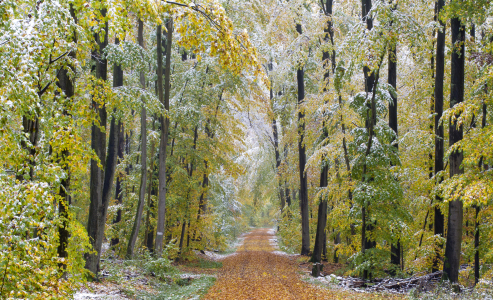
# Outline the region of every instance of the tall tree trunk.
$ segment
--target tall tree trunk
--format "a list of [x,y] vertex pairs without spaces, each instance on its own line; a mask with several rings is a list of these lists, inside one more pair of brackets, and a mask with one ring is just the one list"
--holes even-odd
[[[158,206],[157,227],[155,241],[155,252],[158,257],[161,255],[163,247],[163,241],[165,228],[166,206],[166,154],[168,136],[169,118],[161,115],[160,119],[161,123],[161,135],[159,153],[159,177]],[[169,112],[170,84],[171,54],[173,23],[173,18],[167,20],[166,57],[165,79],[164,77],[165,90],[163,96],[162,61],[162,51],[158,45],[158,92],[160,101],[164,106],[167,112]],[[162,30],[161,25],[158,25],[157,35],[158,39],[157,44],[161,46],[161,38]]]
[[[397,40],[390,45],[388,59],[388,84],[392,86],[397,91],[396,81],[397,77]],[[396,135],[396,139],[394,142],[394,147],[398,150],[397,136],[398,136],[397,97],[392,94],[391,93],[392,103],[389,103],[389,127],[394,131]],[[401,245],[399,237],[395,242],[391,243],[391,262],[394,266],[399,267],[401,259]]]
[[[280,177],[280,170],[281,160],[279,148],[278,128],[276,118],[275,120],[275,116],[272,120],[272,124],[274,140],[274,146],[276,161],[276,173],[278,177],[279,175],[278,181],[278,185],[280,200],[280,204],[281,212],[283,211],[286,203],[285,202],[284,190],[282,186],[282,180]],[[271,97],[272,95],[272,89],[271,91]]]
[[[87,229],[91,244],[95,252],[87,253],[85,255],[86,262],[85,267],[95,275],[97,275],[99,268],[100,251],[102,242],[98,240],[98,228],[104,225],[99,224],[99,217],[102,204],[102,197],[104,181],[104,170],[99,167],[97,161],[91,159],[90,180],[90,201],[88,221],[88,225]],[[94,99],[92,99],[92,105],[95,110],[99,120],[99,124],[93,123],[91,130],[91,148],[93,149],[101,164],[104,164],[106,157],[106,133],[99,128],[105,129],[107,124],[107,115],[105,106]],[[103,52],[108,43],[108,25],[106,22],[105,27],[103,40],[101,42],[99,33],[95,33],[95,40],[97,43],[97,50],[93,50],[92,55],[95,66],[95,76],[97,80],[107,81],[107,61],[104,57]],[[106,17],[106,9],[101,10],[102,17]]]
[[[190,220],[189,211],[190,201],[189,197],[191,192],[191,187],[190,187],[187,193],[187,204],[186,202],[187,207],[183,222],[182,230],[180,239],[179,248],[180,253],[182,253],[183,248],[183,244],[185,232],[185,225],[188,221],[188,228],[190,231]],[[188,167],[188,176],[190,181],[192,181],[194,168],[193,161],[194,163],[193,157]],[[194,152],[196,149],[197,142],[198,136],[198,126],[195,126],[194,133],[194,137],[192,149]],[[189,244],[189,240],[188,238],[187,245],[188,246]]]
[[[286,199],[286,203],[288,207],[290,207],[292,202],[291,199],[291,192],[289,188],[289,186],[286,180],[284,180],[284,192]],[[289,146],[287,143],[284,147],[283,151],[284,153],[284,160],[285,164],[288,164],[288,159],[287,161],[288,155]]]
[[[445,44],[446,24],[441,21],[438,17],[445,4],[445,0],[438,0],[437,3],[436,17],[438,19],[443,30],[439,30],[437,33],[436,64],[434,101],[435,99],[435,158],[434,173],[436,177],[439,172],[444,171],[444,165],[443,161],[444,155],[444,133],[443,124],[439,122],[443,113],[443,106],[444,66],[444,52]],[[437,195],[436,200],[437,204],[434,208],[434,236],[444,237],[444,216],[438,204],[443,201],[441,197]],[[439,263],[441,256],[441,251],[437,250],[435,254],[432,271],[437,271],[439,267]],[[442,178],[436,178],[438,185],[442,180]],[[443,248],[443,244],[439,243],[438,249]]]
[[[152,252],[154,249],[154,228],[151,223],[151,217],[154,217],[153,213],[151,212],[155,206],[154,202],[150,196],[156,196],[157,192],[153,181],[156,168],[154,154],[155,156],[155,142],[151,143],[150,158],[150,165],[148,185],[148,189],[147,193],[148,195],[147,201],[146,224],[145,234],[144,239],[145,239],[144,243],[149,251]],[[153,121],[153,132],[155,129],[155,118]]]
[[[302,227],[302,240],[301,255],[309,255],[310,251],[309,219],[308,195],[307,176],[305,171],[306,163],[306,148],[304,144],[305,126],[303,103],[305,93],[304,88],[304,71],[302,66],[297,71],[298,99],[298,132],[299,136],[298,140],[299,158],[300,195],[300,207]],[[297,32],[301,35],[302,33],[302,29],[301,24],[297,24],[296,27]]]
[[[462,235],[463,204],[460,199],[455,199],[449,202],[448,226],[445,253],[443,272],[443,278],[448,279],[454,283],[458,283],[458,278],[460,263],[460,258]],[[465,27],[460,21],[458,17],[451,20],[451,28],[453,49],[451,60],[451,82],[450,105],[451,108],[458,104],[462,103],[464,98],[464,78],[465,56]],[[456,150],[451,154],[449,159],[450,165],[450,178],[463,173],[463,169],[461,166],[463,158],[463,154],[461,150]],[[451,119],[449,125],[449,146],[452,146],[463,139],[463,135],[462,125],[457,124],[457,122]]]
[[[142,97],[141,120],[141,153],[142,158],[141,169],[141,180],[139,192],[139,200],[136,214],[126,254],[128,258],[132,258],[134,249],[138,235],[142,218],[142,214],[144,206],[145,200],[145,193],[147,178],[147,138],[146,121],[147,117],[144,99]],[[138,21],[138,42],[140,47],[144,48],[143,26],[143,22],[140,18]],[[140,82],[142,89],[145,89],[146,84],[145,81],[145,76],[143,70],[140,70]]]
[[[480,210],[481,208],[479,204],[475,204],[475,219],[474,242],[474,246],[475,250],[474,257],[474,268],[475,286],[479,281],[479,276],[480,276],[479,272],[480,266],[479,254],[480,236],[479,228],[480,222]],[[484,129],[486,125],[487,107],[486,103],[483,103],[482,108],[482,128]],[[484,169],[485,171],[488,170],[488,166],[481,160],[479,167]]]
[[[125,142],[124,127],[119,125],[118,134],[117,159],[118,163],[123,161],[124,154]],[[116,177],[115,192],[115,197],[116,201],[120,206],[123,202],[123,197],[122,182],[121,177],[123,176],[119,173]],[[122,212],[121,208],[118,208],[116,216],[113,222],[114,225],[119,223],[121,220]],[[119,237],[111,238],[110,246],[116,246],[120,241]]]
[[[362,252],[365,253],[366,251],[375,247],[375,242],[371,240],[369,232],[373,231],[373,222],[366,220],[370,220],[370,209],[368,204],[362,206]],[[367,156],[370,152],[372,142],[374,121],[376,121],[376,112],[373,108],[374,104],[374,93],[373,93],[372,100],[369,104],[366,122],[366,127],[369,133],[369,139],[366,154]],[[366,64],[363,68],[365,83],[365,91],[367,95],[373,92],[375,79],[375,74]],[[367,30],[372,30],[373,25],[373,21],[369,13],[372,5],[371,0],[362,0],[362,19],[366,21],[367,25]],[[366,269],[363,274],[363,278],[365,279],[369,276],[371,276]],[[363,173],[366,174],[366,165],[365,163]]]
[[[124,135],[124,129],[123,125],[120,120],[118,123],[117,136],[118,134],[117,153],[117,161],[121,161],[123,160],[125,144]],[[113,87],[118,87],[123,86],[123,71],[121,66],[115,64],[113,70]],[[115,198],[118,204],[123,204],[123,197],[121,185],[121,176],[117,176],[116,180],[115,191]],[[118,209],[116,218],[113,222],[114,224],[120,222],[121,218],[121,209]],[[119,243],[119,238],[115,238],[111,240],[110,245],[113,246]],[[118,45],[119,43],[119,39],[115,37],[115,44]]]
[[[59,216],[61,219],[61,223],[58,229],[59,237],[59,245],[57,249],[58,256],[59,258],[68,259],[68,251],[67,251],[69,235],[68,226],[69,216],[68,212],[71,199],[69,191],[70,189],[70,170],[67,162],[66,161],[70,154],[68,149],[64,149],[61,154],[61,160],[63,168],[66,173],[66,177],[61,180],[61,184],[59,192]],[[64,94],[64,99],[65,103],[73,101],[73,97],[75,93],[75,83],[69,75],[69,69],[75,71],[73,64],[67,62],[67,66],[58,72],[58,86]],[[72,18],[77,22],[74,9],[72,5],[70,5],[70,13]],[[76,59],[76,53],[73,49],[68,55],[69,59]],[[62,269],[66,271],[66,262],[60,264]],[[63,114],[66,116],[70,116],[68,110],[64,109]],[[73,41],[77,43],[75,32],[74,33]],[[69,106],[64,103],[64,107]],[[65,273],[63,277],[67,277]],[[66,130],[71,130],[67,128]]]
[[[276,161],[276,175],[278,178],[278,190],[280,201],[280,206],[281,214],[284,209],[285,205],[285,201],[284,190],[282,186],[282,180],[280,176],[280,170],[281,160],[279,146],[278,128],[276,118],[274,110],[273,112],[272,123],[274,148]],[[274,95],[272,88],[272,80],[271,78],[270,95],[270,99],[271,107],[273,107]],[[269,72],[272,72],[273,68],[272,62],[268,64]]]
[[[320,262],[322,259],[322,254],[326,245],[327,205],[327,198],[324,194],[320,200],[318,210],[317,227],[314,248],[311,259],[312,262]],[[330,63],[332,63],[332,71],[334,71],[335,56],[334,52],[330,53],[327,51],[323,51],[322,62],[326,70],[324,76],[323,91],[324,95],[328,90],[330,71]],[[320,178],[320,188],[326,188],[328,184],[328,163],[324,154],[321,162],[322,168]],[[334,45],[333,36],[333,31],[331,19],[329,19],[327,26],[324,30],[326,42],[330,40],[331,44]],[[333,0],[327,0],[324,12],[326,16],[332,18],[332,12]],[[322,130],[323,134],[322,139],[324,140],[328,139],[328,132],[325,121],[326,115],[325,110],[323,114]]]

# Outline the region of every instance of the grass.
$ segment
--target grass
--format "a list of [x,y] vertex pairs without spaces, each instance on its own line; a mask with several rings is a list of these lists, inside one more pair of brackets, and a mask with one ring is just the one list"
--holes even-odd
[[201,258],[197,259],[199,260],[193,262],[189,264],[189,266],[204,269],[217,269],[222,267],[222,262],[220,262],[209,260],[205,260]]
[[188,280],[178,281],[173,284],[169,284],[158,282],[155,283],[155,293],[151,293],[146,291],[132,291],[129,296],[139,299],[153,300],[156,299],[168,299],[172,300],[177,299],[199,299],[206,294],[209,288],[213,285],[215,281],[215,277],[209,276],[202,276],[202,277],[189,281]]

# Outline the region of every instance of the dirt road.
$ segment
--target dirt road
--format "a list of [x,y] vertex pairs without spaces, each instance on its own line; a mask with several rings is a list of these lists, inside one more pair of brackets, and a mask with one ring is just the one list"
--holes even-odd
[[243,243],[237,250],[237,254],[229,257],[223,260],[223,266],[215,285],[210,289],[205,299],[316,299],[335,299],[334,295],[330,295],[327,290],[315,286],[300,280],[299,268],[294,258],[272,253],[275,250],[271,244],[271,240],[275,238],[274,233],[268,229],[256,229],[248,234]]

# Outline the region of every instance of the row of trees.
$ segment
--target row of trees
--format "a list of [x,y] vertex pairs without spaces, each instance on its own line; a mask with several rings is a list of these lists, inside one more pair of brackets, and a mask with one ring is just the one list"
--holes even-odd
[[265,62],[270,81],[270,111],[267,116],[271,133],[258,130],[271,154],[271,175],[270,188],[278,191],[274,201],[280,204],[280,234],[287,247],[292,246],[303,255],[312,254],[312,261],[342,257],[352,263],[352,271],[365,278],[382,275],[384,270],[394,273],[444,269],[444,278],[458,283],[460,265],[469,262],[471,266],[461,279],[474,278],[475,283],[492,272],[486,266],[490,258],[490,227],[491,191],[488,149],[491,93],[492,45],[491,3],[487,1],[328,1],[250,2],[242,7],[249,17],[243,21]]
[[222,5],[216,1],[93,1],[49,0],[33,1],[0,1],[0,101],[2,108],[1,156],[2,160],[1,197],[5,208],[0,214],[0,267],[2,275],[0,296],[19,298],[49,296],[66,298],[84,277],[97,278],[105,241],[122,257],[131,259],[146,249],[157,256],[166,255],[166,245],[174,245],[185,258],[191,249],[220,248],[244,226],[240,214],[242,208],[235,185],[246,169],[237,154],[245,152],[243,116],[250,107],[257,107],[259,102],[251,94],[264,79],[255,50],[246,31],[236,30]]

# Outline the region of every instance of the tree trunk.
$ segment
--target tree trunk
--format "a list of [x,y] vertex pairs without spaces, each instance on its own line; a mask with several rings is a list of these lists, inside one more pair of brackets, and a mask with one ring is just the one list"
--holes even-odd
[[[463,204],[460,199],[453,199],[449,204],[448,229],[447,234],[443,272],[443,278],[448,279],[454,283],[458,283],[458,278],[460,263],[460,258],[462,234]],[[465,55],[465,27],[458,18],[451,19],[451,28],[453,49],[451,60],[451,82],[450,105],[451,108],[458,104],[462,103],[464,98],[464,77]],[[452,152],[449,159],[450,165],[450,178],[463,173],[463,169],[461,166],[463,158],[463,154],[461,150]],[[463,139],[463,134],[462,125],[458,125],[456,121],[450,120],[449,127],[449,147]]]
[[[304,143],[304,130],[305,132],[304,110],[302,106],[304,99],[304,71],[302,66],[297,71],[298,99],[298,129],[299,139],[298,143],[299,155],[299,166],[300,188],[300,207],[302,227],[302,240],[301,255],[309,255],[310,249],[309,220],[308,195],[307,178],[305,170],[306,162],[306,149]],[[297,32],[301,35],[302,33],[301,23],[296,25]]]
[[[132,231],[127,249],[127,258],[132,258],[134,249],[138,235],[142,218],[142,214],[144,206],[145,200],[145,193],[147,178],[147,137],[146,122],[147,118],[145,105],[143,97],[142,99],[141,118],[141,162],[141,180],[139,192],[139,199],[138,206],[133,226]],[[138,21],[138,42],[142,49],[144,48],[143,28],[143,22],[140,18]],[[140,72],[140,83],[143,89],[145,89],[145,76],[142,69]]]
[[[166,152],[168,136],[169,119],[168,116],[160,116],[161,126],[161,135],[159,153],[159,178],[158,205],[157,228],[155,240],[155,252],[158,257],[161,255],[163,247],[163,241],[165,228],[166,206]],[[162,61],[162,52],[159,46],[158,49],[158,92],[160,101],[164,106],[167,112],[169,112],[170,84],[171,54],[173,23],[172,17],[167,22],[166,56],[165,81],[165,92],[163,96]],[[161,25],[158,25],[157,36],[157,44],[161,46],[161,38],[162,30]]]
[[[311,261],[316,263],[322,261],[322,254],[326,245],[326,233],[325,231],[327,223],[327,198],[324,194],[320,200],[318,211],[317,225],[314,249],[312,254]],[[329,81],[330,71],[329,62],[332,62],[332,65],[334,64],[335,54],[333,51],[332,54],[324,50],[322,58],[322,62],[326,70],[324,75],[323,92],[327,94]],[[321,162],[322,168],[320,178],[320,188],[326,188],[328,184],[328,163],[324,154]],[[324,30],[326,42],[330,39],[333,46],[333,31],[331,19],[329,19],[327,26]],[[324,110],[323,116],[322,129],[323,134],[322,139],[324,140],[328,139],[328,132],[325,120],[326,115]],[[325,12],[326,16],[332,17],[332,8],[333,0],[327,0],[326,3]],[[334,58],[331,61],[331,56]],[[332,68],[334,72],[334,66]]]
[[[182,253],[184,237],[185,233],[185,225],[188,221],[188,230],[190,230],[190,220],[189,211],[190,201],[189,197],[191,190],[191,186],[188,191],[186,199],[187,199],[187,204],[186,202],[187,207],[183,223],[180,241],[179,246],[179,253]],[[194,137],[192,149],[194,152],[196,149],[197,142],[198,136],[198,126],[195,126],[194,133]],[[192,158],[191,161],[188,167],[188,176],[190,181],[192,181],[194,168],[193,162]],[[187,238],[187,248],[189,244],[189,238]]]
[[[439,121],[443,113],[443,104],[444,68],[444,56],[445,38],[446,24],[439,20],[441,26],[443,30],[437,32],[437,36],[435,84],[434,100],[435,104],[435,156],[434,173],[436,177],[439,172],[444,171],[444,165],[443,161],[444,155],[444,131],[443,126]],[[443,199],[437,195],[436,200],[437,204],[434,208],[434,235],[437,236],[443,237],[444,233],[444,216],[438,205]],[[435,254],[434,260],[432,268],[432,272],[438,271],[440,258],[441,258],[441,251],[437,250]],[[445,0],[438,0],[437,2],[436,19],[445,4]],[[438,185],[442,180],[442,178],[436,178]],[[443,248],[443,244],[439,243],[438,249]]]
[[[87,229],[91,244],[95,252],[85,254],[86,264],[84,266],[96,276],[99,270],[99,260],[102,241],[98,241],[98,228],[105,225],[99,223],[99,216],[102,203],[102,198],[104,179],[104,170],[99,167],[97,161],[91,159],[90,180],[90,201],[88,221],[88,225]],[[99,120],[99,124],[93,123],[91,130],[91,148],[93,149],[101,164],[104,164],[106,157],[106,133],[99,128],[105,129],[107,124],[107,118],[106,107],[93,99],[91,104],[95,110]],[[95,76],[97,80],[107,81],[107,60],[103,57],[103,52],[108,43],[108,25],[106,22],[105,27],[103,41],[101,41],[99,33],[95,33],[95,40],[98,44],[97,50],[93,50],[92,56],[95,64]],[[106,17],[106,8],[101,11],[102,17]]]
[[[274,146],[276,161],[276,173],[278,177],[279,175],[278,181],[278,185],[280,200],[280,204],[281,212],[282,212],[285,206],[285,200],[284,191],[282,185],[282,180],[280,177],[280,170],[281,160],[279,148],[278,128],[276,118],[275,120],[275,116],[272,120],[272,124],[274,140]],[[271,91],[271,97],[272,95],[272,89]]]
[[[61,154],[61,160],[63,168],[66,173],[66,177],[61,180],[59,194],[59,216],[61,220],[61,223],[58,229],[59,237],[59,245],[57,249],[58,256],[59,258],[68,259],[68,251],[67,251],[69,235],[68,226],[69,216],[68,212],[71,201],[69,190],[70,190],[70,170],[66,161],[70,154],[68,149],[64,149]],[[74,71],[75,69],[72,63],[67,63],[67,66],[58,72],[58,86],[64,94],[64,98],[63,101],[68,102],[73,101],[72,97],[75,95],[75,83],[69,75],[69,70]],[[73,6],[70,4],[70,13],[72,18],[76,20],[75,12]],[[76,51],[71,51],[67,56],[71,59],[76,59]],[[66,270],[66,261],[60,264],[60,266],[63,270]],[[69,116],[69,113],[65,108],[63,112],[64,116]],[[74,36],[74,42],[77,42],[76,38]],[[65,130],[71,130],[66,128]]]
[[[370,209],[368,204],[362,206],[362,252],[365,253],[366,251],[375,247],[375,242],[371,240],[369,232],[373,231],[373,222],[369,221],[370,217]],[[367,147],[366,156],[370,153],[372,141],[374,121],[376,120],[376,111],[374,108],[374,94],[373,92],[372,100],[368,108],[366,123],[366,127],[369,133],[369,139]],[[371,71],[369,67],[364,65],[363,70],[365,81],[365,91],[367,95],[373,91],[375,79],[375,75],[373,71]],[[373,21],[369,13],[372,5],[371,0],[362,0],[362,19],[366,21],[367,25],[367,30],[371,30],[373,26]],[[363,274],[363,280],[371,276],[366,269]],[[366,168],[366,163],[363,169],[363,180],[365,180]]]
[[[118,135],[119,135],[118,139],[117,154],[117,161],[119,162],[123,161],[125,142],[124,127],[119,125]],[[118,204],[122,205],[123,201],[123,191],[121,186],[122,184],[121,175],[118,175],[116,179],[115,190],[115,198]],[[118,208],[116,216],[114,220],[113,219],[113,224],[118,224],[121,220],[122,212],[121,208]],[[120,241],[118,237],[111,239],[110,246],[116,246]]]
[[[125,144],[124,135],[124,127],[120,121],[118,124],[117,136],[118,134],[117,153],[117,162],[123,160]],[[123,72],[122,68],[118,65],[114,65],[113,74],[113,87],[118,87],[123,86]],[[118,204],[123,204],[123,197],[121,185],[121,176],[117,176],[116,180],[115,191],[115,198]],[[121,209],[118,209],[116,219],[112,222],[115,224],[121,221]],[[111,240],[110,245],[113,246],[119,243],[119,239],[118,237]],[[115,44],[118,45],[119,43],[119,39],[115,37]]]
[[[395,40],[390,46],[388,58],[388,83],[397,91],[396,81],[397,75],[397,43]],[[398,150],[397,136],[398,136],[397,97],[391,94],[392,101],[389,105],[389,127],[395,132],[396,136],[396,140],[394,140],[394,147]],[[400,239],[398,238],[395,243],[391,243],[391,262],[394,266],[399,267],[401,259],[400,260],[401,248]]]

